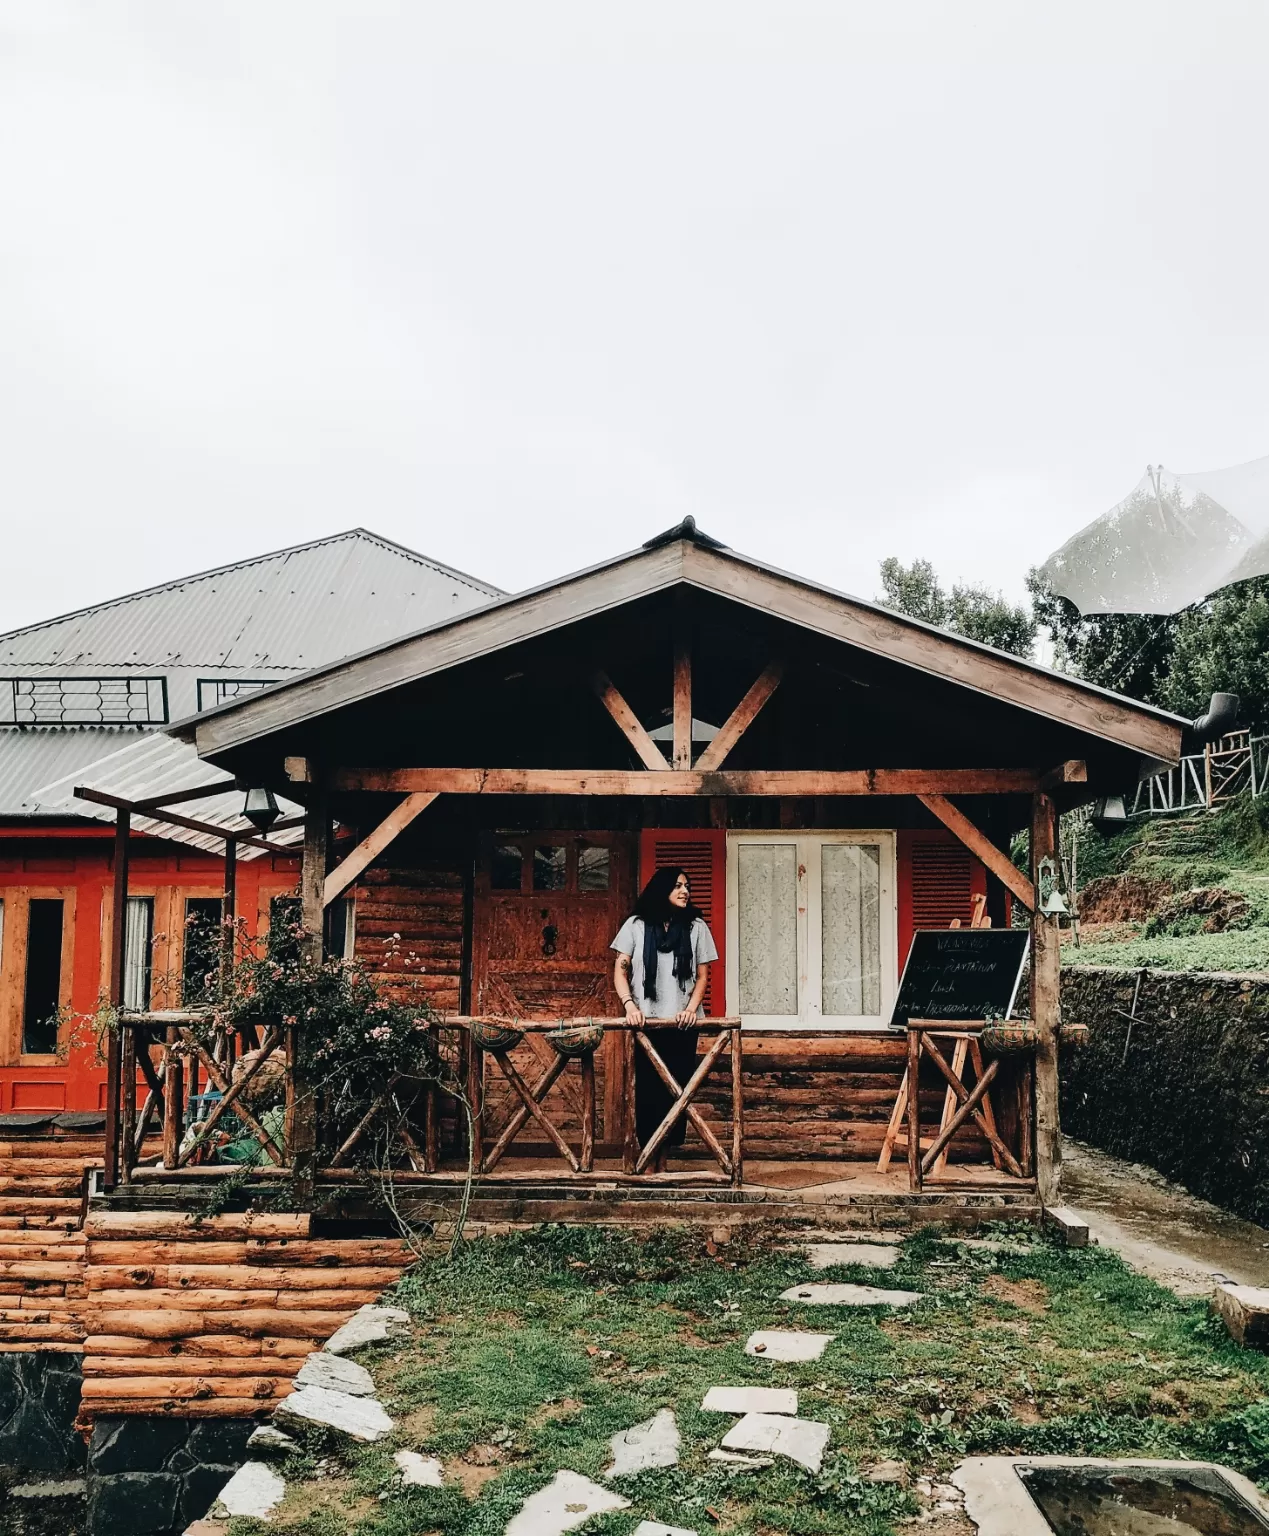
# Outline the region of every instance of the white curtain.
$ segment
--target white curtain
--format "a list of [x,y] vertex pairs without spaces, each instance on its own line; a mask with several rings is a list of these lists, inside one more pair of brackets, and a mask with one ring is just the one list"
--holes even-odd
[[797,848],[791,844],[766,845],[743,843],[738,848],[738,917],[740,1013],[757,1016],[797,1016],[798,1010],[797,937]]
[[822,1013],[826,1016],[875,1017],[881,1010],[880,944],[880,849],[877,845],[826,843],[821,846]]
[[129,1010],[141,1011],[149,1009],[152,957],[153,898],[131,898],[127,899],[122,1007]]

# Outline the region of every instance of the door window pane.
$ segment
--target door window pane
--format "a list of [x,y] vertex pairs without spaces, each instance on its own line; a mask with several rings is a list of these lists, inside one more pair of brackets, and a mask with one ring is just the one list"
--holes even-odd
[[745,843],[738,847],[738,921],[740,1013],[761,1016],[796,1015],[798,1011],[797,963],[797,850],[793,844],[762,845]]
[[25,983],[22,1051],[31,1054],[53,1054],[57,1049],[63,931],[64,902],[60,899],[32,899],[29,904],[27,961]]
[[566,885],[566,848],[562,846],[539,846],[534,848],[533,863],[533,890],[538,891],[550,891],[563,890]]
[[491,860],[490,881],[491,889],[495,890],[519,892],[522,888],[522,850],[517,844],[499,844],[494,847]]
[[214,999],[219,976],[222,904],[220,898],[187,898],[185,904],[185,921],[181,995],[184,1006],[205,1005]]
[[153,898],[131,897],[127,899],[126,916],[123,991],[122,1003],[125,1009],[139,1011],[149,1009],[151,996],[153,921]]
[[610,849],[605,846],[580,846],[578,853],[578,891],[583,892],[608,891],[610,882]]
[[823,844],[821,854],[822,1013],[827,1016],[877,1016],[880,1012],[880,847],[872,844]]

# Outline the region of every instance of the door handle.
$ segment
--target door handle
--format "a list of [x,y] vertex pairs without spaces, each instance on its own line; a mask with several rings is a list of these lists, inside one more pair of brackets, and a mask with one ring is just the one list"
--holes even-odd
[[549,957],[556,955],[558,930],[555,925],[549,923],[542,928],[542,936],[541,951],[544,956]]

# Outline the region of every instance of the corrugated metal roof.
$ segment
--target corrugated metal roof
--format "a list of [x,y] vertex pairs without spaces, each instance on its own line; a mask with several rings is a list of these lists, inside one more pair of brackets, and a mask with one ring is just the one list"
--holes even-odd
[[[146,734],[140,727],[85,726],[46,728],[6,728],[0,731],[0,816],[12,817],[34,814],[25,807],[34,787],[52,783],[67,775],[72,775],[122,746],[134,744]],[[72,814],[83,814],[78,806]]]
[[[197,683],[201,678],[277,681],[500,598],[499,590],[362,529],[354,530],[184,578],[0,635],[0,677],[151,674],[167,678],[170,719],[185,717],[198,709]],[[0,725],[0,816],[29,815],[42,789],[110,754],[120,739],[134,741],[136,729],[93,725],[21,729]],[[67,809],[37,814],[88,814],[78,801]],[[136,795],[162,791],[138,784]]]
[[449,569],[361,528],[345,533],[187,577],[0,636],[0,670],[10,674],[18,668],[186,667],[304,670],[383,643],[504,595],[495,587]]
[[[44,817],[78,816],[114,823],[115,810],[73,797],[78,784],[126,799],[137,799],[214,783],[227,777],[222,770],[200,760],[194,748],[164,733],[151,732],[88,764],[76,767],[26,797],[19,814]],[[238,790],[172,807],[176,812],[230,830],[255,834],[255,829],[241,816],[243,793]],[[224,840],[140,815],[132,820],[134,829],[222,856]],[[288,846],[301,844],[304,830],[298,827],[271,834],[269,841]],[[284,816],[299,814],[301,806],[279,798],[278,805]],[[238,856],[245,860],[263,856],[263,850],[242,846]]]

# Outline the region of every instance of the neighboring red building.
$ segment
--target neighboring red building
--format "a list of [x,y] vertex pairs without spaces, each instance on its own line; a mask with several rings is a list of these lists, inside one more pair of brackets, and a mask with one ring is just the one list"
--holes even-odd
[[[112,812],[73,799],[76,784],[162,785],[165,765],[182,786],[200,781],[197,759],[157,727],[417,630],[501,596],[499,590],[360,529],[171,582],[0,636],[0,1114],[100,1110],[106,1075],[93,1039],[93,1019],[105,989],[112,871]],[[224,875],[222,840],[170,825],[138,821],[131,854],[128,999],[134,1006],[172,1006],[203,964],[206,936],[220,915]],[[235,912],[254,931],[267,925],[271,899],[294,890],[298,860],[243,847],[240,851]],[[222,797],[177,808],[213,825],[240,826],[240,798]]]

